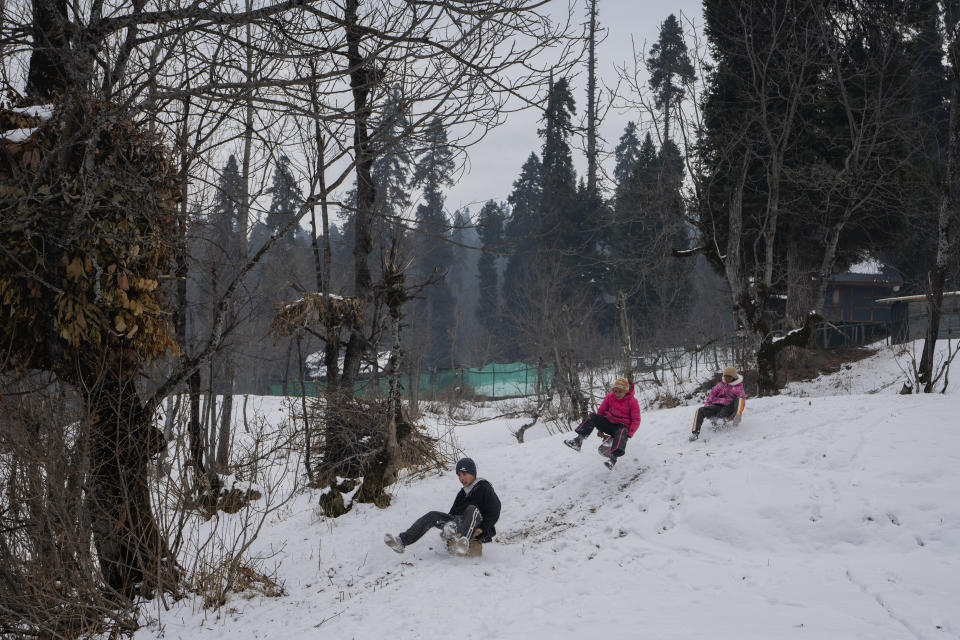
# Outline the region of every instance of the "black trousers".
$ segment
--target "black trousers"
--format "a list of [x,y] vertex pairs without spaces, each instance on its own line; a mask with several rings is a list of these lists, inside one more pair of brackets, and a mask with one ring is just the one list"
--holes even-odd
[[575,430],[578,435],[585,438],[591,434],[594,428],[599,432],[609,435],[613,440],[611,447],[611,457],[619,457],[624,455],[626,443],[629,439],[628,435],[629,431],[627,426],[620,424],[611,422],[604,417],[597,414],[593,413],[582,423]]
[[704,419],[716,417],[727,417],[731,415],[736,411],[737,405],[737,401],[733,401],[726,405],[718,404],[708,405],[698,408],[694,420],[693,433],[699,434]]
[[452,521],[456,522],[458,534],[471,539],[475,530],[482,522],[482,516],[476,506],[471,504],[466,506],[463,514],[454,516],[447,513],[436,511],[429,512],[417,519],[406,531],[402,532],[399,536],[405,546],[415,543],[432,528],[442,529],[446,523]]

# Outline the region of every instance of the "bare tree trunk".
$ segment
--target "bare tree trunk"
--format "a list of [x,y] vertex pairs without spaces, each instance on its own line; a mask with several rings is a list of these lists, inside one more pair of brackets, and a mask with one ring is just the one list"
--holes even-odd
[[936,342],[938,338],[943,296],[949,264],[957,255],[955,237],[957,221],[960,216],[960,144],[960,66],[960,35],[956,34],[957,25],[953,25],[953,38],[948,48],[951,61],[951,101],[948,140],[948,156],[946,174],[941,191],[941,196],[938,214],[938,234],[937,253],[934,271],[929,281],[929,289],[927,293],[928,322],[921,360],[918,370],[918,382],[924,385],[924,393],[932,393],[934,386],[934,358]]
[[[374,154],[370,146],[369,129],[371,110],[368,99],[373,82],[368,64],[364,59],[360,48],[363,32],[358,23],[359,0],[346,0],[345,7],[347,58],[350,69],[350,82],[354,103],[354,132],[353,143],[357,179],[356,194],[354,265],[355,273],[355,296],[363,302],[364,314],[368,312],[372,298],[372,278],[367,260],[373,249],[371,230],[372,211],[375,199],[375,190],[372,178],[372,169]],[[351,394],[358,377],[362,355],[367,346],[362,324],[355,324],[350,327],[350,336],[345,353],[341,386],[342,392]]]
[[596,0],[589,0],[588,10],[589,16],[588,86],[587,115],[587,192],[592,199],[597,193],[597,143],[596,120],[596,78],[595,74],[596,60],[596,19],[597,15]]
[[175,563],[169,552],[165,538],[159,529],[153,516],[145,470],[149,461],[164,448],[162,433],[152,423],[152,416],[147,413],[137,394],[134,374],[129,380],[119,373],[124,368],[118,363],[87,374],[85,379],[94,381],[86,391],[86,401],[90,415],[94,416],[90,446],[91,473],[87,503],[93,532],[104,580],[110,588],[128,598],[138,595],[150,597],[159,590],[175,590],[178,578]]
[[787,250],[787,278],[786,319],[791,326],[801,325],[811,310],[821,308],[814,303],[814,287],[819,286],[811,278],[812,273],[804,259],[803,249],[794,234],[788,231]]
[[301,382],[300,396],[302,417],[304,425],[304,466],[309,482],[312,486],[314,482],[314,474],[311,460],[312,448],[311,428],[308,418],[308,409],[306,399],[306,390],[304,382],[304,377],[303,358],[301,348],[301,339],[299,335],[296,338],[297,352],[299,368],[299,375]]
[[215,371],[213,359],[210,359],[208,366],[208,376],[206,392],[207,396],[207,401],[205,407],[205,454],[208,467],[213,474],[217,472],[212,468],[215,461],[216,438],[218,434],[217,407],[215,379]]
[[205,493],[204,489],[209,483],[207,478],[206,467],[204,459],[203,432],[202,428],[200,399],[201,395],[201,373],[197,368],[190,376],[188,382],[188,392],[190,408],[188,426],[188,431],[190,458],[190,462],[193,468],[193,474],[196,487],[201,493]]
[[227,468],[229,461],[229,454],[232,428],[233,389],[236,373],[233,354],[226,354],[227,361],[225,369],[225,376],[222,382],[222,405],[215,457],[216,467],[220,472],[224,472]]
[[782,154],[774,152],[768,176],[768,194],[765,224],[762,231],[762,235],[764,239],[764,267],[762,285],[768,292],[773,285],[773,270],[775,259],[775,248],[779,215],[780,193],[780,172],[782,160]]
[[619,318],[622,341],[623,371],[625,376],[628,380],[633,381],[632,357],[632,349],[631,340],[632,334],[627,313],[627,296],[621,289],[618,293],[617,309],[619,310]]
[[[236,238],[229,238],[231,250],[228,254],[229,258],[241,262],[246,260],[246,232],[248,223],[250,206],[249,184],[251,171],[254,111],[252,97],[248,94],[245,100],[244,141],[241,170],[241,191],[238,216],[241,226],[236,232]],[[229,453],[233,427],[232,422],[233,394],[236,376],[236,355],[234,347],[225,354],[224,378],[222,384],[223,399],[216,447],[215,462],[218,470],[225,470],[229,462]],[[252,83],[255,76],[252,43],[251,23],[245,26],[246,45],[245,52],[245,74],[247,81]],[[229,325],[235,325],[237,320],[236,303],[231,308],[228,320]],[[252,0],[246,0],[246,10],[250,11],[252,7]],[[235,268],[229,271],[230,278],[236,277]]]
[[[191,103],[189,98],[184,98],[183,103],[183,116],[178,141],[182,154],[180,158],[179,177],[181,192],[178,214],[177,227],[178,236],[175,254],[175,290],[174,327],[176,340],[181,347],[181,360],[188,358],[187,311],[187,281],[189,274],[187,231],[189,224],[189,180],[191,161],[188,144]],[[187,387],[189,416],[188,421],[188,447],[195,488],[205,499],[209,499],[211,484],[204,459],[204,450],[200,400],[201,392],[201,375],[198,368],[190,376]]]
[[32,25],[34,48],[31,54],[26,89],[28,95],[35,96],[44,102],[50,101],[57,95],[64,93],[70,73],[68,66],[70,62],[62,56],[70,50],[69,41],[69,24],[66,0],[32,0],[33,17]]
[[174,439],[174,428],[176,424],[176,420],[180,413],[182,400],[182,395],[178,394],[175,396],[169,396],[166,401],[166,406],[164,428],[164,439],[168,442]]

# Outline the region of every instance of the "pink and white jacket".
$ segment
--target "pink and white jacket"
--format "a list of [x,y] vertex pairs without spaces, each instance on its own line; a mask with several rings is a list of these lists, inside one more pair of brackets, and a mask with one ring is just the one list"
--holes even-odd
[[628,436],[632,437],[641,422],[641,416],[638,402],[634,395],[634,386],[631,382],[629,390],[622,399],[617,399],[615,393],[611,392],[606,396],[597,411],[598,415],[606,418],[609,422],[628,426]]
[[705,401],[705,405],[729,405],[736,398],[745,399],[745,393],[743,387],[743,380],[742,376],[738,376],[732,383],[727,383],[722,380],[711,389]]

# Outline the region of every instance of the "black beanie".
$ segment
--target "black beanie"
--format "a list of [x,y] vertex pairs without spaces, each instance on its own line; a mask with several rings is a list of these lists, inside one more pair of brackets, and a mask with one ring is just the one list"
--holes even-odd
[[477,468],[475,462],[470,458],[464,458],[457,462],[456,468],[456,472],[464,472],[476,476],[477,474]]

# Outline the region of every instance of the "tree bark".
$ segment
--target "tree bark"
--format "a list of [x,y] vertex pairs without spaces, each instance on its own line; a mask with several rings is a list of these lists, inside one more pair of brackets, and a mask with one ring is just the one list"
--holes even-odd
[[32,0],[33,10],[33,36],[34,48],[31,54],[27,79],[26,92],[44,102],[50,101],[58,94],[64,93],[68,84],[68,61],[63,55],[70,50],[69,44],[67,0]]
[[[362,56],[360,46],[364,33],[358,22],[359,0],[347,0],[345,6],[347,58],[350,69],[350,85],[354,102],[354,127],[353,146],[356,157],[357,197],[355,217],[355,245],[354,249],[355,295],[363,304],[365,315],[370,306],[372,295],[372,279],[367,258],[373,250],[371,231],[372,212],[375,199],[375,189],[372,177],[374,155],[370,145],[369,130],[371,108],[368,102],[369,93],[373,83],[369,64]],[[362,323],[355,323],[350,329],[350,336],[345,353],[341,389],[345,393],[351,394],[358,378],[362,355],[367,346]]]
[[924,385],[924,393],[931,393],[934,389],[934,354],[939,332],[943,296],[950,259],[957,260],[957,254],[955,238],[957,221],[960,215],[960,132],[960,39],[954,24],[953,29],[954,34],[949,49],[951,64],[951,99],[948,141],[948,154],[946,174],[942,187],[938,217],[938,234],[937,253],[934,271],[929,281],[929,289],[927,294],[928,322],[918,374],[918,382]]
[[165,448],[162,433],[154,426],[136,392],[135,375],[125,376],[120,365],[89,373],[86,378],[96,381],[86,391],[86,401],[93,420],[90,447],[91,472],[88,505],[94,538],[105,583],[116,592],[129,599],[137,595],[150,597],[158,590],[176,588],[178,576],[174,560],[170,555],[165,538],[153,517],[146,470],[150,460]]
[[597,15],[596,0],[590,0],[588,8],[589,16],[588,74],[587,127],[587,189],[590,199],[594,198],[597,193],[597,144],[596,121],[596,79],[595,75],[596,59],[595,49],[596,45],[596,19]]
[[232,429],[233,387],[235,382],[236,372],[233,355],[228,353],[226,357],[225,375],[222,384],[222,404],[217,441],[215,460],[218,472],[225,472],[229,463],[229,454]]

